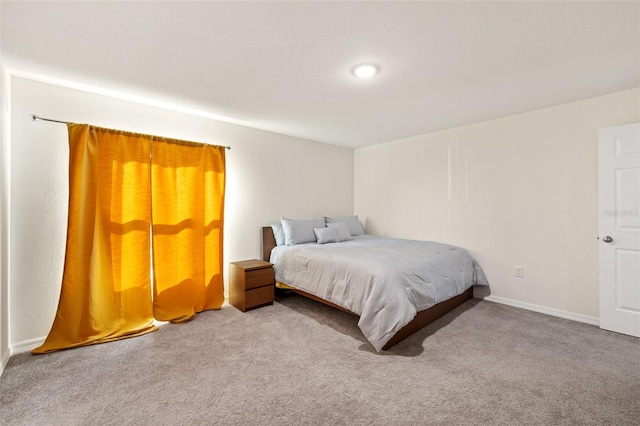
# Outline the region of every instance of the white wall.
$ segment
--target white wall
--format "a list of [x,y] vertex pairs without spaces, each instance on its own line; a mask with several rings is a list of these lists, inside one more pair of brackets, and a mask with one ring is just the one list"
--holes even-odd
[[260,227],[279,221],[281,214],[293,217],[348,214],[353,212],[353,150],[308,141],[159,108],[18,77],[12,78],[11,133],[10,336],[14,351],[33,348],[48,332],[56,310],[60,287],[65,245],[68,195],[67,182],[68,153],[66,125],[28,120],[29,113],[49,118],[94,124],[100,126],[229,146],[233,148],[227,152],[227,192],[225,216],[225,275],[228,262],[260,257]]
[[9,296],[7,269],[8,255],[8,217],[7,213],[8,199],[8,181],[9,163],[8,159],[9,149],[9,127],[4,124],[8,122],[9,112],[8,76],[1,60],[1,53],[0,55],[0,118],[3,124],[0,131],[0,209],[0,375],[2,374],[10,356],[9,331],[9,315],[8,304]]
[[[9,117],[9,93],[8,74],[5,69],[2,52],[0,48],[0,123],[3,123],[0,127],[0,377],[9,359],[10,353],[9,334],[8,285],[7,271],[8,253],[8,219],[7,211],[8,201],[8,182],[9,162],[8,160],[9,134],[7,125]],[[0,0],[0,17],[2,14],[2,3]],[[2,34],[1,22],[0,18],[0,34]]]
[[[569,314],[598,320],[598,129],[640,121],[640,88],[596,98],[359,149],[355,153],[355,207],[368,232],[381,235],[441,241],[468,248],[485,270],[490,283],[492,297]],[[524,266],[524,278],[514,278],[514,265]]]

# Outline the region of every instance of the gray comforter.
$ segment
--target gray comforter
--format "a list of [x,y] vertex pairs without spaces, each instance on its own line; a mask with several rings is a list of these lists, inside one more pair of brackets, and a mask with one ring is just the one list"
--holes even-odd
[[340,243],[321,244],[311,243],[289,246],[280,245],[273,249],[270,260],[275,266],[276,280],[336,304],[360,315],[359,326],[365,336],[378,352],[403,327],[411,321],[418,312],[460,294],[473,285],[489,285],[481,268],[465,249],[440,243],[376,237],[371,235],[363,235]]

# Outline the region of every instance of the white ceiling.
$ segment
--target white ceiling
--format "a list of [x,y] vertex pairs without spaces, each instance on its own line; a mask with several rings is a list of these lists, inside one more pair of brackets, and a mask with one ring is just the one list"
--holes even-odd
[[[640,86],[640,2],[159,2],[1,2],[2,59],[8,67],[130,93],[225,116],[257,128],[348,147],[360,147],[610,93]],[[379,64],[382,73],[369,80],[358,80],[350,74],[351,67],[364,61]]]

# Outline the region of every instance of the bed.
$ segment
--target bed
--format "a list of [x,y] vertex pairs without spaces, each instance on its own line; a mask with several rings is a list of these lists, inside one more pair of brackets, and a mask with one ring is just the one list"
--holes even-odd
[[[386,350],[473,297],[473,285],[489,285],[481,268],[465,249],[439,243],[385,238],[364,234],[339,243],[319,244],[312,242],[294,245],[276,244],[272,226],[262,227],[262,259],[274,264],[277,286],[333,307],[359,316],[358,325],[367,339],[377,351]],[[432,258],[434,265],[423,268],[424,258]]]

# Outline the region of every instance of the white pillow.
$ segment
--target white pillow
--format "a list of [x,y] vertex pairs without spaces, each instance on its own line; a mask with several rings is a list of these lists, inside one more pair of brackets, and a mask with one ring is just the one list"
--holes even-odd
[[308,242],[316,242],[316,237],[314,232],[314,228],[321,228],[326,226],[324,217],[312,218],[289,219],[285,217],[282,217],[281,222],[283,227],[285,238],[285,245],[291,245],[300,244]]
[[286,244],[285,243],[285,236],[282,224],[273,224],[269,226],[271,226],[276,242],[277,246]]
[[354,216],[336,217],[332,218],[328,217],[325,218],[327,224],[328,223],[344,222],[347,224],[351,236],[355,236],[364,234],[364,229],[360,223],[357,215],[352,215]]
[[336,232],[335,228],[330,228],[324,227],[326,228],[314,228],[314,233],[317,239],[317,243],[321,244],[337,242],[338,240],[338,236]]
[[334,229],[336,233],[337,237],[337,242],[340,242],[352,239],[347,224],[344,222],[337,222],[335,223],[327,223],[328,229]]

